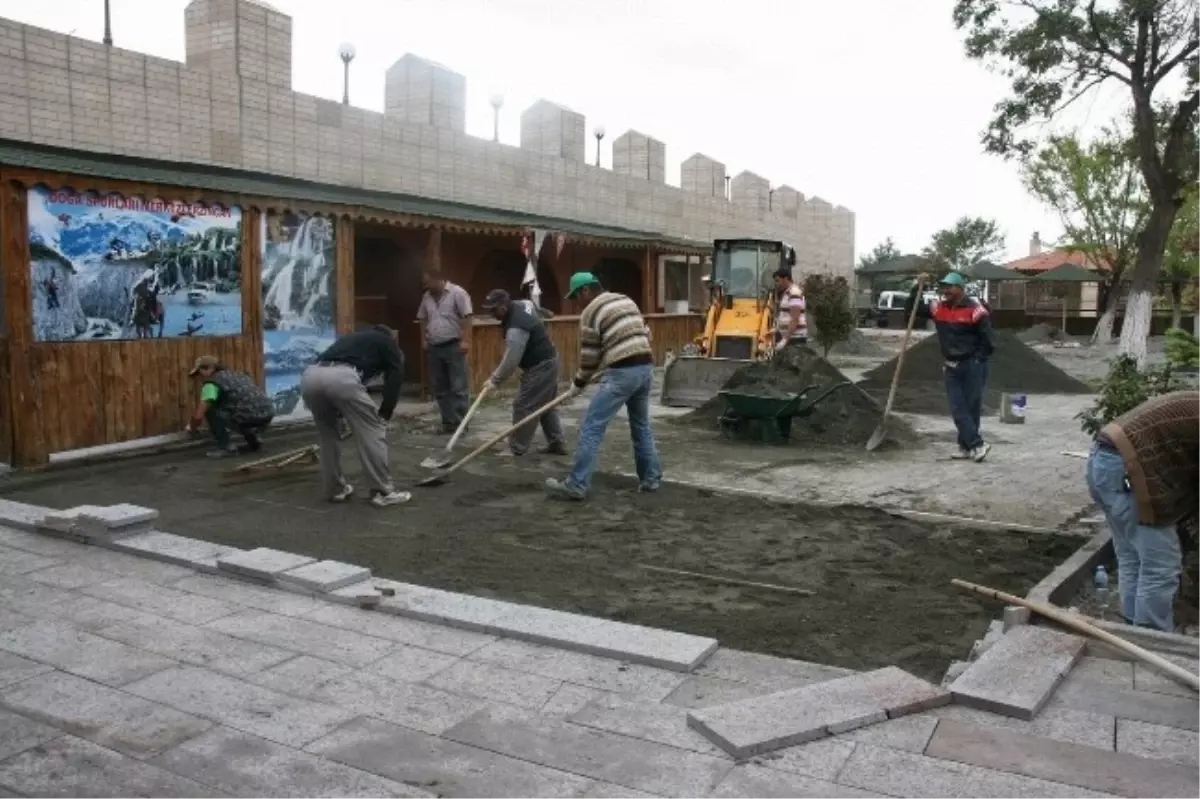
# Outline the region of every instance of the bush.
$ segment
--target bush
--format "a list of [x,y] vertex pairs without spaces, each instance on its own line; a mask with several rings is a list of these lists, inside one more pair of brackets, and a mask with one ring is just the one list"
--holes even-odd
[[855,312],[852,306],[849,284],[845,278],[816,274],[805,277],[803,288],[811,336],[822,349],[823,356],[827,358],[832,346],[848,339],[856,324]]
[[1192,368],[1200,366],[1200,342],[1194,335],[1180,328],[1171,328],[1166,331],[1165,338],[1165,355],[1168,363],[1177,368]]
[[1115,360],[1099,391],[1099,395],[1094,405],[1077,415],[1083,431],[1093,436],[1112,420],[1133,409],[1153,397],[1179,389],[1173,376],[1171,365],[1139,371],[1135,358],[1124,354]]

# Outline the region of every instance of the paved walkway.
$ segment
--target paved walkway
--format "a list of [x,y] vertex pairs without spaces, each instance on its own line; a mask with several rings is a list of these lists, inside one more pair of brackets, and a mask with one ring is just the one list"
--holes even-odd
[[974,796],[1197,795],[1197,697],[1130,663],[1090,657],[1082,661],[1035,722],[1023,722],[957,707],[941,707],[737,764],[685,726],[686,710],[833,679],[846,672],[824,666],[721,649],[690,675],[409,620],[43,536],[0,529],[0,794],[51,796]]

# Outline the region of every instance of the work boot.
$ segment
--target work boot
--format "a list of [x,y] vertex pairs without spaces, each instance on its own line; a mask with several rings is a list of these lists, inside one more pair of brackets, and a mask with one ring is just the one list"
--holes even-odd
[[982,463],[986,458],[991,449],[991,445],[985,442],[971,450],[970,455],[971,460],[977,463]]
[[330,497],[330,501],[336,503],[343,503],[348,501],[353,495],[355,490],[353,486],[348,484],[343,484],[340,488],[334,495]]
[[376,507],[385,507],[407,503],[412,497],[411,493],[394,490],[385,493],[381,491],[375,490],[372,494],[370,501]]
[[231,446],[226,448],[221,448],[212,450],[207,453],[207,457],[213,459],[218,459],[238,456],[239,453],[237,448]]
[[661,481],[653,481],[651,482],[641,482],[638,487],[638,493],[655,493],[661,488]]
[[585,498],[585,494],[577,489],[568,486],[566,482],[553,478],[547,478],[544,485],[547,495],[552,498],[560,499],[570,501],[583,501]]
[[569,453],[564,443],[560,442],[552,442],[538,450],[540,454],[559,456],[567,456]]

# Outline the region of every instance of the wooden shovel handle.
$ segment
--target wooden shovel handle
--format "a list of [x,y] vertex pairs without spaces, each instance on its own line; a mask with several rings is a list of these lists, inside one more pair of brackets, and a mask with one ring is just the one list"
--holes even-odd
[[468,454],[448,468],[441,472],[441,476],[446,476],[456,471],[495,445],[521,427],[537,420],[554,408],[577,395],[574,391],[568,391],[552,400],[520,421],[489,439],[475,450]]
[[471,406],[468,412],[459,425],[446,447],[447,452],[452,451],[485,397],[489,392],[489,383],[485,383],[479,392],[476,399]]
[[922,298],[923,281],[919,277],[916,286],[916,297],[909,315],[901,351],[898,357],[883,415],[885,419],[890,413],[896,393],[904,361],[908,348],[917,314]]

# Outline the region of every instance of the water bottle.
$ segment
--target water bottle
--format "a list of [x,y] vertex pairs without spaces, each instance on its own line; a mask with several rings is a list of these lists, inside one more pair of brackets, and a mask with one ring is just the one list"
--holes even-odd
[[1095,571],[1094,581],[1096,597],[1102,603],[1107,600],[1109,584],[1109,579],[1108,574],[1104,565],[1098,565]]

